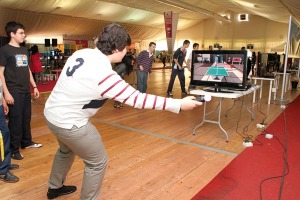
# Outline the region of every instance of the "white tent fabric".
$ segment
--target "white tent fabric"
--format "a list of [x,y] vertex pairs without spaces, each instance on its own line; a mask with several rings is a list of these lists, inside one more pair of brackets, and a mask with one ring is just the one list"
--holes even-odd
[[276,52],[280,54],[284,53],[285,51],[286,46],[286,42],[283,43],[273,48],[271,48],[271,52]]
[[[111,22],[107,21],[87,19],[83,18],[74,17],[58,15],[46,14],[24,11],[9,9],[0,8],[1,22],[1,27],[3,27],[0,35],[6,36],[4,29],[6,22],[13,20],[21,22],[26,28],[26,34],[32,36],[46,36],[61,35],[65,35],[65,39],[78,38],[87,37],[85,38],[90,39],[98,35],[100,30],[105,26]],[[133,39],[137,41],[144,39],[153,38],[162,38],[164,35],[164,30],[143,26],[139,26],[128,24],[122,24],[129,32]]]
[[116,22],[120,23],[126,27],[135,41],[151,39],[157,40],[165,38],[163,12],[168,11],[172,11],[179,14],[178,26],[178,30],[183,30],[193,26],[206,19],[213,18],[224,22],[229,21],[233,13],[249,14],[261,16],[271,20],[287,23],[290,15],[291,15],[300,22],[300,5],[299,0],[265,0],[261,1],[257,0],[168,0],[149,0],[145,1],[137,0],[128,0],[124,1],[116,0],[50,0],[45,1],[29,0],[0,0],[0,28],[0,35],[5,36],[4,27],[7,21],[15,20],[22,22],[25,26],[27,35],[64,35],[68,37],[95,37],[99,32],[107,23]]

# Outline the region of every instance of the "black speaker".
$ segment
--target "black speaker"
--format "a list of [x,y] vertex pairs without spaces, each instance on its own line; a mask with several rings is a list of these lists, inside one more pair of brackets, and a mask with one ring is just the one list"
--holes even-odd
[[216,43],[214,44],[214,48],[219,48],[220,44]]
[[57,47],[57,39],[56,38],[52,38],[52,47]]
[[263,66],[262,59],[262,55],[259,51],[257,57],[257,59],[258,64],[257,65],[257,74],[259,77],[263,77]]
[[241,14],[240,16],[240,20],[243,21],[247,20],[246,19],[246,14]]
[[50,39],[45,39],[45,47],[50,47]]
[[9,38],[8,37],[4,37],[0,36],[0,47],[1,47],[9,43]]
[[247,49],[253,49],[254,47],[254,45],[252,44],[247,44]]

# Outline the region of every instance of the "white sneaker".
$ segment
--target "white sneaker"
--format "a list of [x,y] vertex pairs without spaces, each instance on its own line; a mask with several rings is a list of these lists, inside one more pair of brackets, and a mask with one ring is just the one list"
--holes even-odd
[[22,147],[22,149],[33,148],[37,148],[42,147],[42,144],[37,143],[33,142],[32,143],[32,144],[28,146],[24,147]]
[[167,96],[173,96],[172,92],[167,92]]

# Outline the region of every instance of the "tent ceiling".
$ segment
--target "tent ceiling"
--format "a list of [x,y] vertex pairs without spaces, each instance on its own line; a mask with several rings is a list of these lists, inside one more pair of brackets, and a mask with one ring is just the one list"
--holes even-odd
[[[35,0],[0,0],[0,26],[4,27],[6,22],[12,20],[19,21],[25,25],[27,34],[32,35],[59,35],[93,37],[97,35],[100,29],[107,24],[111,22],[116,22],[120,23],[126,27],[134,40],[156,39],[165,38],[163,12],[168,11],[179,13],[178,30],[183,30],[192,26],[208,18],[213,18],[225,22],[230,20],[221,17],[232,12],[237,13],[252,14],[256,15],[280,22],[287,23],[290,15],[294,16],[300,22],[300,7],[299,0],[101,0],[49,0],[45,1]],[[5,35],[4,28],[0,28],[0,35]]]

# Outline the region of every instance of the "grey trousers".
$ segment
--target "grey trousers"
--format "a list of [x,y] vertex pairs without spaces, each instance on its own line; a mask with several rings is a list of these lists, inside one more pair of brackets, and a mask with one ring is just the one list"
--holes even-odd
[[107,164],[107,155],[99,133],[97,129],[89,122],[82,127],[78,128],[74,125],[72,129],[64,129],[56,126],[52,124],[46,120],[47,125],[57,138],[59,145],[60,146],[55,155],[50,176],[49,183],[48,181],[49,188],[53,189],[62,187],[76,155],[82,159],[85,165],[84,172],[82,187],[80,198],[82,200],[96,200],[100,194],[100,190],[104,175]]

